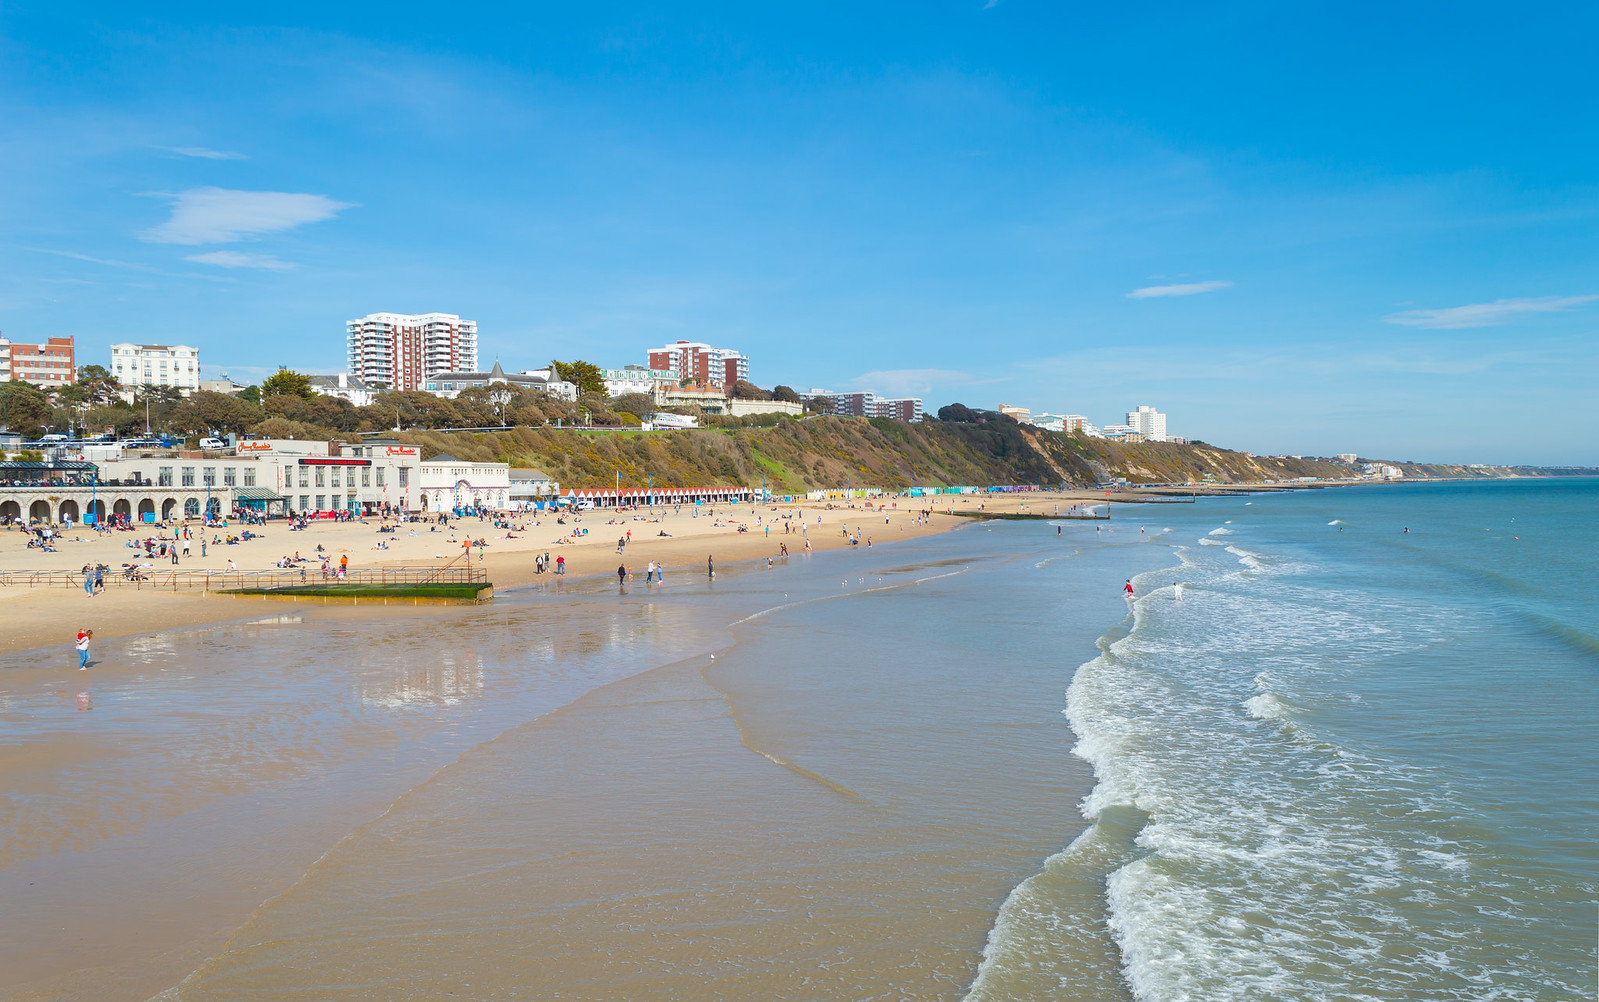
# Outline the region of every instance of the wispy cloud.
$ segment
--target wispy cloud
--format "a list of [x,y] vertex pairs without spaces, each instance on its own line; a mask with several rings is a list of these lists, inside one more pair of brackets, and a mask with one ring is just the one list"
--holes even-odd
[[251,268],[271,270],[290,270],[298,266],[293,263],[282,261],[270,255],[247,254],[234,251],[218,251],[188,256],[187,261],[214,265],[226,268]]
[[99,258],[77,252],[43,248],[30,247],[25,249],[33,252],[57,256],[104,266],[147,272],[157,271],[149,266],[112,259]]
[[1599,299],[1596,295],[1567,297],[1536,297],[1497,300],[1491,303],[1473,304],[1451,308],[1406,310],[1386,316],[1384,320],[1390,323],[1432,329],[1457,329],[1501,325],[1527,314],[1561,312]]
[[1231,287],[1233,283],[1229,281],[1208,281],[1197,283],[1152,286],[1136,289],[1127,294],[1126,298],[1141,299],[1202,294]]
[[168,152],[187,157],[217,160],[247,160],[249,156],[237,152],[221,151],[200,147],[163,147],[158,148]]
[[339,202],[321,195],[263,191],[241,191],[207,187],[165,196],[172,200],[172,217],[164,223],[138,235],[147,242],[191,245],[233,242],[329,219],[355,204]]

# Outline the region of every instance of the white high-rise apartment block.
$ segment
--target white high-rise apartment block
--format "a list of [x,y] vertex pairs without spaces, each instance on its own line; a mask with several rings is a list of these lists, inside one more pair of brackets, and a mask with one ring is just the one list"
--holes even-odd
[[120,343],[110,345],[111,355],[110,373],[124,388],[157,387],[177,388],[184,397],[200,388],[200,367],[197,348],[183,345],[143,345],[131,343]]
[[1162,442],[1167,440],[1166,415],[1147,405],[1141,405],[1127,415],[1127,426],[1141,435],[1144,441],[1155,442]]
[[433,313],[418,315],[377,313],[347,322],[348,356],[350,375],[371,387],[395,390],[421,390],[427,378],[441,372],[476,371],[478,367],[477,324],[453,314]]

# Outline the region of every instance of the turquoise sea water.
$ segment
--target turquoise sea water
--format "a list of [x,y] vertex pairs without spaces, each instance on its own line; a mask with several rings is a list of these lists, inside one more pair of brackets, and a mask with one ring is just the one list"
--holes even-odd
[[[1182,510],[1135,509],[1174,548],[1172,568],[1141,574],[1130,620],[1101,640],[1101,654],[1078,669],[1067,695],[1067,715],[1098,783],[1082,807],[1094,824],[1009,897],[994,928],[971,998],[1306,999],[1563,999],[1595,996],[1596,868],[1593,839],[1599,801],[1593,776],[1599,704],[1598,482],[1569,480],[1354,488],[1205,502]],[[1107,955],[1119,966],[1114,979],[1081,977]]]

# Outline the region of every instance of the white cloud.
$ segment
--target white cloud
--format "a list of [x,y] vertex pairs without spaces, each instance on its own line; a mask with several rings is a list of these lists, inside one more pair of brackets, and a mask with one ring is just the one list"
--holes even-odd
[[150,242],[188,245],[233,242],[332,218],[340,211],[355,204],[338,202],[321,195],[296,193],[240,191],[206,187],[171,195],[173,216],[165,223],[139,234],[141,239]]
[[247,155],[237,152],[219,151],[201,147],[159,147],[162,149],[182,156],[216,160],[248,160]]
[[1452,308],[1407,310],[1386,316],[1384,320],[1389,323],[1432,329],[1454,329],[1491,326],[1507,323],[1525,314],[1560,312],[1599,299],[1597,295],[1569,297],[1538,297],[1497,300],[1491,303],[1466,305]]
[[1233,283],[1229,281],[1208,281],[1199,283],[1150,286],[1137,289],[1127,294],[1127,298],[1140,299],[1201,294],[1231,287]]
[[271,270],[289,270],[296,267],[294,263],[282,261],[269,255],[246,254],[234,251],[218,251],[188,256],[186,260],[198,263],[215,265],[226,268],[253,268]]

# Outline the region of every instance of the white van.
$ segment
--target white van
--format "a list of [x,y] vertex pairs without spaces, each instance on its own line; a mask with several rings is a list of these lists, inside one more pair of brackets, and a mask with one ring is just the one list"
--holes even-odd
[[229,448],[228,444],[224,440],[212,437],[208,437],[200,440],[200,448],[203,450],[221,450]]
[[42,435],[39,440],[43,444],[56,444],[65,443],[69,441],[68,435],[57,433]]

